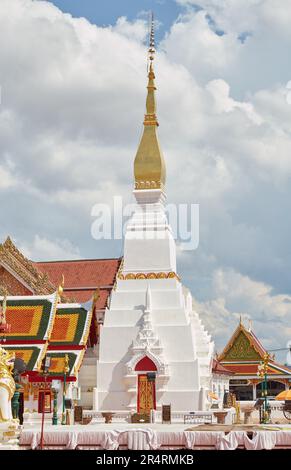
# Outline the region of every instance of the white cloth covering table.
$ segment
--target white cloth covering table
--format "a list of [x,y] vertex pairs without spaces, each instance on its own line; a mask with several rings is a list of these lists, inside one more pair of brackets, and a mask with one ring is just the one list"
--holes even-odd
[[[79,448],[95,448],[113,450],[126,447],[133,450],[152,450],[162,448],[170,448],[181,447],[189,449],[210,448],[220,450],[234,450],[239,447],[248,450],[274,449],[276,447],[291,447],[291,429],[265,430],[254,430],[251,438],[246,430],[232,430],[227,434],[223,431],[196,430],[190,431],[171,425],[137,427],[129,426],[104,427],[96,425],[78,426],[47,426],[44,435],[44,447],[51,448],[59,448],[71,450]],[[37,449],[40,445],[41,433],[39,427],[24,427],[20,435],[20,445],[26,448]]]

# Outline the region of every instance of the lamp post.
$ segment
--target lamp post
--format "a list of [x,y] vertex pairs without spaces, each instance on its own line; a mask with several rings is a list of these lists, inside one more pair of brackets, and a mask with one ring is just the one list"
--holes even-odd
[[262,386],[262,398],[264,399],[263,412],[263,416],[262,423],[266,424],[269,420],[269,407],[267,397],[267,374],[269,365],[270,355],[267,353],[265,353],[263,359],[263,360],[258,367],[258,371],[257,374],[259,377],[263,379]]
[[58,393],[60,388],[59,381],[57,380],[53,380],[52,383],[53,401],[53,412],[52,423],[53,425],[57,425],[58,423]]
[[44,377],[45,385],[42,402],[42,415],[41,434],[40,445],[40,449],[43,450],[44,432],[44,425],[45,405],[45,401],[46,383],[48,374],[51,363],[51,357],[47,356],[44,357],[42,364],[42,373]]
[[64,369],[64,373],[63,392],[63,402],[62,419],[61,424],[64,425],[66,424],[66,420],[65,405],[66,387],[66,378],[67,374],[69,371],[69,359],[68,354],[65,354]]

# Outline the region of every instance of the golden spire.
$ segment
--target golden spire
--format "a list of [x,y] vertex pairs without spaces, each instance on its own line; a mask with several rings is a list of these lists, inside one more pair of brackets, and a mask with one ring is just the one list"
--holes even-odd
[[1,323],[4,324],[6,323],[6,316],[7,302],[7,298],[8,292],[5,287],[4,289],[4,293],[2,305],[0,313],[1,313],[0,320],[1,318]]
[[61,299],[63,294],[65,281],[64,276],[64,274],[62,274],[62,278],[61,282],[58,287],[58,302],[61,302]]
[[164,158],[158,141],[157,130],[158,123],[156,115],[156,109],[155,92],[156,88],[154,80],[155,76],[153,67],[153,63],[155,51],[154,24],[153,14],[152,13],[151,22],[150,43],[148,52],[149,56],[149,65],[146,106],[146,112],[144,120],[144,130],[135,159],[134,164],[135,188],[138,189],[163,189],[166,178],[166,172]]

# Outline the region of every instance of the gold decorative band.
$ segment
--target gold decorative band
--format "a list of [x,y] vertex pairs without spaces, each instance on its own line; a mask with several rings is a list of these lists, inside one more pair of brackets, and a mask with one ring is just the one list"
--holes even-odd
[[158,189],[163,188],[163,185],[161,181],[160,180],[158,181],[136,181],[135,184],[135,189]]
[[152,113],[154,114],[146,114],[143,122],[144,126],[159,126],[159,125],[156,114]]
[[180,277],[174,272],[167,272],[169,273],[163,272],[159,272],[157,273],[151,272],[149,273],[133,273],[121,274],[123,273],[118,274],[118,279],[123,280],[127,280],[148,279],[167,279],[174,278],[180,281]]

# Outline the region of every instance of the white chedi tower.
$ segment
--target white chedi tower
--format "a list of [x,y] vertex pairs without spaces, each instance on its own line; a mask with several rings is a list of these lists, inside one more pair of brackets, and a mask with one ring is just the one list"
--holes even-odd
[[114,411],[135,410],[139,412],[148,412],[151,408],[160,409],[163,404],[171,404],[172,411],[189,411],[205,409],[210,384],[213,344],[198,315],[192,308],[192,295],[182,284],[176,272],[176,245],[165,212],[165,182],[166,176],[164,159],[158,142],[153,61],[154,50],[153,33],[152,29],[150,50],[150,66],[148,76],[146,111],[143,134],[134,163],[135,187],[133,192],[137,202],[135,211],[127,226],[124,248],[124,261],[119,272],[116,287],[112,292],[100,334],[99,357],[97,367],[97,406],[99,410]]

